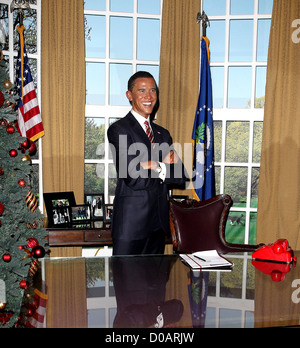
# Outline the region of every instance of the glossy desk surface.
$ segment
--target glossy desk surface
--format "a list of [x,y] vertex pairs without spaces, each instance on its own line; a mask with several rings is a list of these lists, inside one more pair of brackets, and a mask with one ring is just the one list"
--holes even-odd
[[[275,264],[260,263],[258,267],[263,268],[263,272],[252,265],[251,253],[241,253],[224,255],[234,263],[232,271],[192,271],[175,255],[124,257],[105,257],[62,259],[44,259],[39,270],[34,277],[34,286],[48,295],[44,327],[149,328],[156,326],[183,328],[263,327],[298,326],[300,321],[300,276],[299,267],[295,266],[288,271]],[[46,285],[46,290],[41,288],[42,284]],[[299,258],[300,252],[295,253]]]

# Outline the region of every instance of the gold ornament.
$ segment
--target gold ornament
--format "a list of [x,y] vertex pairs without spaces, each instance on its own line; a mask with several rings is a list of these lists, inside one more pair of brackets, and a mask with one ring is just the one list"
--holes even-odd
[[12,86],[12,84],[10,80],[6,80],[3,82],[3,86],[6,88],[4,89],[10,89]]
[[33,260],[30,266],[29,274],[31,278],[32,277],[36,274],[36,271],[37,273],[39,267],[39,263],[38,260],[34,259],[36,260]]
[[6,306],[6,303],[0,303],[0,310],[4,310]]
[[37,200],[33,193],[29,190],[26,198],[26,203],[28,207],[28,208],[33,214],[36,210],[38,205]]
[[22,159],[23,162],[27,161],[31,162],[29,163],[32,164],[32,161],[30,156],[29,155],[25,155]]

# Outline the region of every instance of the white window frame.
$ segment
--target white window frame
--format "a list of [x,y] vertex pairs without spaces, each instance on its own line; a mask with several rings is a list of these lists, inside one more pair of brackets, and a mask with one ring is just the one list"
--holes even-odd
[[[256,74],[256,68],[261,66],[266,68],[267,62],[256,62],[257,50],[257,31],[259,19],[272,19],[272,14],[258,14],[258,0],[254,0],[254,14],[250,15],[230,15],[230,1],[227,0],[226,7],[226,15],[209,16],[209,20],[225,20],[225,62],[211,62],[210,67],[224,67],[224,81],[223,108],[214,108],[214,113],[213,118],[215,122],[218,121],[222,122],[222,134],[221,161],[215,163],[215,167],[220,167],[220,193],[227,193],[224,191],[225,181],[225,167],[244,167],[248,169],[247,182],[247,200],[246,207],[232,207],[230,212],[245,212],[246,216],[245,223],[245,236],[244,243],[249,244],[250,218],[250,213],[257,213],[257,208],[251,208],[251,181],[253,168],[260,168],[260,163],[253,163],[252,160],[253,157],[254,127],[255,122],[263,122],[264,118],[264,109],[255,108]],[[249,19],[254,21],[253,42],[252,61],[248,62],[233,62],[229,61],[230,21],[236,19]],[[238,66],[248,66],[252,68],[251,103],[249,109],[227,108],[228,83],[228,73],[229,67],[235,67]],[[227,122],[241,121],[250,123],[249,136],[249,145],[248,162],[226,162],[226,138]],[[209,30],[207,34],[209,36]]]
[[[86,58],[86,63],[105,63],[105,72],[106,76],[105,83],[105,105],[86,105],[86,113],[85,111],[86,118],[105,118],[105,129],[107,130],[109,126],[109,122],[110,118],[123,118],[131,109],[129,102],[127,106],[113,106],[109,105],[109,97],[110,85],[109,81],[110,71],[110,63],[128,64],[132,64],[133,68],[132,75],[137,71],[137,65],[143,64],[144,65],[155,65],[159,66],[159,61],[148,61],[136,59],[137,55],[137,22],[139,18],[159,19],[161,22],[163,1],[161,0],[161,8],[160,15],[154,15],[138,13],[138,5],[137,0],[133,0],[133,12],[131,13],[106,10],[107,11],[85,10],[84,15],[97,15],[106,17],[106,32],[105,45],[106,49],[105,58]],[[128,60],[122,59],[114,59],[110,58],[109,46],[110,40],[110,16],[117,17],[133,18],[133,59]],[[106,136],[105,139],[105,158],[96,160],[96,159],[89,160],[85,159],[85,164],[104,164],[105,168],[104,189],[105,201],[108,202],[109,167],[114,162],[109,157],[109,144]],[[106,8],[110,10],[110,0],[106,0]]]

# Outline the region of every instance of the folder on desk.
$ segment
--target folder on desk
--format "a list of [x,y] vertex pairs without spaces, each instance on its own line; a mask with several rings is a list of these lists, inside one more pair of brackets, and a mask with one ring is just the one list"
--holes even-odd
[[192,254],[180,254],[180,256],[184,263],[185,263],[193,269],[221,269],[225,268],[227,269],[232,267],[233,263],[222,256],[215,250],[211,250],[207,251],[204,251],[196,252]]

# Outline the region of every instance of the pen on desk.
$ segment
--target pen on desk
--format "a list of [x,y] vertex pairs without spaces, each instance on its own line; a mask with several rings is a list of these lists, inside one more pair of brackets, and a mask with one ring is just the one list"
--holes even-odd
[[202,261],[206,262],[206,260],[195,255],[193,255],[194,257]]

